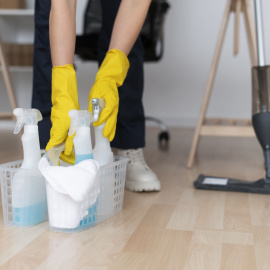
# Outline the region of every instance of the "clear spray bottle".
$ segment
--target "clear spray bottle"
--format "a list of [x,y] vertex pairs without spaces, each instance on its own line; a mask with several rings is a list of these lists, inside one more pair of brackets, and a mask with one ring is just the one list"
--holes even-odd
[[[106,165],[112,163],[113,163],[113,153],[110,146],[110,142],[108,138],[104,138],[103,134],[103,130],[105,126],[105,123],[101,125],[94,128],[95,130],[95,146],[93,150],[94,158],[96,160],[99,162],[100,166]],[[93,115],[94,121],[97,121],[100,113],[104,109],[105,105],[105,100],[103,99],[94,98],[91,102],[92,103],[93,111]]]
[[87,110],[72,110],[68,112],[71,119],[71,122],[69,131],[68,135],[71,136],[76,132],[76,134],[73,140],[75,152],[75,164],[77,164],[82,161],[88,159],[93,159],[93,154],[91,138],[90,129],[90,125],[94,120],[91,113]]
[[45,180],[38,169],[38,164],[41,157],[38,130],[38,122],[42,120],[41,113],[35,109],[27,109],[17,108],[12,112],[17,118],[17,122],[14,130],[14,134],[18,134],[24,126],[24,132],[21,138],[23,147],[24,159],[20,168],[13,176],[12,181],[12,200],[13,222],[19,226],[31,226],[40,223],[47,219],[47,208],[46,191]]

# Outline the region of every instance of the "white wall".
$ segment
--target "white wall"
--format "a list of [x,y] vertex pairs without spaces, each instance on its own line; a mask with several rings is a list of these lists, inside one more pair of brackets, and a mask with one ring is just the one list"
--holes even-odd
[[[225,6],[227,0],[207,0],[203,1],[193,0],[168,0],[171,5],[167,17],[165,27],[165,53],[161,63],[145,64],[145,82],[144,103],[146,114],[157,117],[165,121],[170,126],[194,126],[200,110],[200,106],[207,81]],[[231,15],[223,49],[208,113],[209,116],[218,117],[249,118],[251,109],[251,80],[250,71],[251,67],[243,18],[241,18],[240,41],[240,51],[237,57],[233,58],[233,36],[234,16]],[[97,67],[96,63],[81,63],[76,61],[78,73],[78,84],[81,107],[86,108],[89,89],[93,83]],[[32,78],[30,73],[25,75],[16,76],[15,82],[19,105],[24,107],[30,104]],[[265,39],[267,60],[269,64],[270,35],[267,27],[270,23],[269,11],[270,7],[270,1],[262,0],[264,12]],[[83,12],[86,0],[78,0],[77,32],[82,32]],[[0,108],[6,107],[3,96],[1,91]]]
[[[165,120],[168,124],[181,125],[194,125],[198,116],[203,95],[207,81],[221,23],[227,0],[214,1],[216,0],[197,1],[193,0],[186,1],[170,0],[171,8],[168,14],[165,28],[166,40],[166,44],[165,53],[163,61],[157,64],[150,65],[146,65],[146,83],[144,101],[146,113],[157,116]],[[241,19],[240,40],[240,50],[239,54],[235,59],[233,56],[234,15],[231,15],[230,19],[216,79],[213,90],[213,94],[209,105],[208,115],[214,117],[228,117],[243,118],[250,117],[251,105],[251,82],[250,61],[246,35],[243,18]],[[269,16],[270,2],[266,0],[263,0],[264,14],[264,25],[268,26],[270,22]],[[269,54],[269,28],[265,27],[266,45],[266,54]],[[253,0],[251,4],[253,8]]]

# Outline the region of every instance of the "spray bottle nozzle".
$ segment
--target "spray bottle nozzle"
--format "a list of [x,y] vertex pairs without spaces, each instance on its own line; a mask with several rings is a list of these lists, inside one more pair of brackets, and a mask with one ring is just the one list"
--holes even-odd
[[[65,144],[63,143],[59,145],[51,148],[42,156],[47,159],[47,161],[51,164],[49,165],[55,166],[59,166],[60,158],[61,153],[63,152],[65,148]],[[44,163],[41,164],[44,165]]]
[[91,102],[93,110],[93,115],[94,121],[97,121],[99,117],[99,115],[104,108],[105,106],[105,101],[104,99],[94,98],[91,101]]
[[38,122],[42,120],[42,116],[39,110],[35,109],[27,109],[17,108],[13,110],[13,114],[17,117],[17,120],[15,128],[13,132],[14,134],[18,134],[24,125],[37,125]]
[[71,122],[68,134],[70,136],[72,136],[75,132],[78,127],[89,127],[92,121],[93,122],[94,120],[92,114],[87,110],[72,110],[68,112],[71,119]]

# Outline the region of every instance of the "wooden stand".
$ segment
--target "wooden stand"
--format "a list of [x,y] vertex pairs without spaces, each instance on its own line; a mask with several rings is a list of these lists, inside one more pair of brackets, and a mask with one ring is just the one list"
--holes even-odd
[[[1,66],[6,89],[9,99],[12,109],[12,110],[16,108],[17,106],[17,105],[13,89],[10,77],[8,66],[3,48],[3,46],[0,37],[0,62]],[[9,119],[13,118],[13,113],[11,112],[0,112],[0,119]]]
[[195,155],[199,142],[200,136],[235,136],[246,137],[255,136],[250,120],[234,119],[209,119],[205,118],[214,81],[222,47],[229,19],[230,13],[235,13],[235,33],[234,54],[238,54],[239,44],[239,32],[240,14],[243,13],[244,17],[248,40],[250,54],[252,66],[256,66],[257,60],[254,23],[253,22],[249,0],[228,0],[224,15],[213,61],[201,108],[200,114],[196,128],[190,152],[188,160],[187,167],[191,168],[193,165]]

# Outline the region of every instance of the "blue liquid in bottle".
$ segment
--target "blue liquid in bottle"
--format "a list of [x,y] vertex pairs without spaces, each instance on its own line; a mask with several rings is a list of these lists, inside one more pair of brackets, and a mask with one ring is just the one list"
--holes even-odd
[[93,154],[91,153],[92,154],[77,155],[75,153],[75,165],[82,161],[89,159],[93,159]]
[[47,220],[48,216],[47,211],[47,201],[45,201],[38,203],[38,204],[25,207],[17,208],[13,207],[12,209],[13,213],[13,221],[16,226],[26,227],[35,225]]

